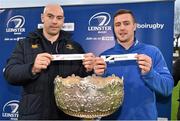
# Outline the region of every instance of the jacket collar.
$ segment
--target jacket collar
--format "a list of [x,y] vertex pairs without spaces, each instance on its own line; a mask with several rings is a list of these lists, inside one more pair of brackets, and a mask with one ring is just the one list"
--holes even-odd
[[[28,38],[29,38],[36,41],[37,43],[37,41],[46,39],[43,34],[43,29],[37,29],[36,31],[29,34]],[[57,40],[58,41],[66,41],[70,40],[71,36],[71,34],[62,30],[60,30],[60,34]]]
[[131,51],[139,47],[140,45],[139,41],[135,38],[134,37],[134,42],[132,46],[127,50],[121,45],[116,41],[115,45],[115,49],[119,50],[119,49],[123,51]]

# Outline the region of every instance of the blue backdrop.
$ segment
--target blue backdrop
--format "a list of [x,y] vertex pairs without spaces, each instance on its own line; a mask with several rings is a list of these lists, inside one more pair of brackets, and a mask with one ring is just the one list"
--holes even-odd
[[[136,35],[139,41],[157,46],[162,52],[167,63],[169,69],[172,69],[173,38],[173,32],[174,10],[174,1],[163,1],[159,2],[148,2],[132,3],[110,4],[89,5],[69,6],[64,6],[65,16],[65,23],[64,29],[73,33],[73,37],[75,41],[79,42],[87,52],[92,52],[98,55],[105,50],[112,47],[114,44],[113,27],[112,29],[113,20],[112,18],[114,13],[119,9],[129,9],[133,11],[136,17],[138,25],[137,28]],[[18,103],[19,103],[21,87],[17,87],[9,85],[5,80],[3,76],[3,69],[7,59],[10,55],[15,45],[18,40],[24,38],[30,32],[41,26],[40,15],[43,9],[44,8],[38,7],[32,8],[17,8],[0,10],[0,53],[1,51],[0,58],[0,86],[1,84],[0,93],[0,119],[17,119],[18,115]],[[171,107],[171,96],[164,98],[157,94],[157,104],[159,117],[165,117],[170,119]],[[104,18],[100,17],[104,15]]]

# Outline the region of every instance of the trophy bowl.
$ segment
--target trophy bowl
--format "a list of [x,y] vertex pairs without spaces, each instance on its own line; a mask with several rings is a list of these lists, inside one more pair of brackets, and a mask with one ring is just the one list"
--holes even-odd
[[120,78],[114,75],[106,77],[94,76],[96,75],[89,76],[82,78],[78,76],[73,75],[65,78],[64,78],[57,76],[55,79],[54,84],[55,82],[55,87],[54,91],[56,103],[59,109],[63,111],[65,113],[69,115],[85,119],[92,119],[109,115],[116,111],[121,105],[123,101],[124,96],[124,92],[123,79]]

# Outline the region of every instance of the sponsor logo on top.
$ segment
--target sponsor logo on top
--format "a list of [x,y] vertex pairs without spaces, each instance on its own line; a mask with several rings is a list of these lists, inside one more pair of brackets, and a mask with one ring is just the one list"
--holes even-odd
[[109,27],[110,20],[111,22],[111,17],[109,13],[105,12],[99,12],[95,14],[89,19],[88,23],[89,27],[88,25],[88,31],[91,31],[101,33],[107,33],[107,31],[111,31],[112,30],[110,25]]
[[112,28],[110,24],[111,20],[111,15],[107,12],[98,12],[96,13],[89,18],[88,25],[88,29],[87,27],[89,34],[88,32],[88,36],[86,36],[86,40],[97,40],[106,41],[110,41],[114,40],[114,38],[112,32]]
[[24,17],[20,15],[17,15],[12,17],[7,21],[6,28],[6,32],[9,33],[14,33],[14,35],[19,35],[23,33],[24,31],[25,33],[25,28],[23,27],[25,23],[25,18]]
[[[67,31],[74,31],[75,29],[75,23],[64,23],[62,27],[62,30]],[[41,24],[38,24],[37,28],[40,29],[44,28],[43,27],[43,24],[39,23]]]
[[162,30],[165,26],[166,25],[161,23],[155,22],[157,23],[137,23],[137,28],[140,29],[149,29],[158,30]]
[[5,118],[12,120],[17,120],[18,119],[18,115],[19,101],[17,100],[12,100],[8,101],[8,102],[4,104],[2,113],[2,117]]

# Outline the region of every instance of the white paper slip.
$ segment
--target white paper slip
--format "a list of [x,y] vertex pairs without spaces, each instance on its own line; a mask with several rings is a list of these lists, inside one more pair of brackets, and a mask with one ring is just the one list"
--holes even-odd
[[103,55],[100,57],[104,59],[104,61],[109,62],[119,61],[128,60],[136,60],[138,59],[134,57],[138,54],[136,53],[132,53],[130,54],[126,54],[112,55]]
[[53,58],[53,61],[66,60],[80,60],[84,59],[84,54],[52,54]]

